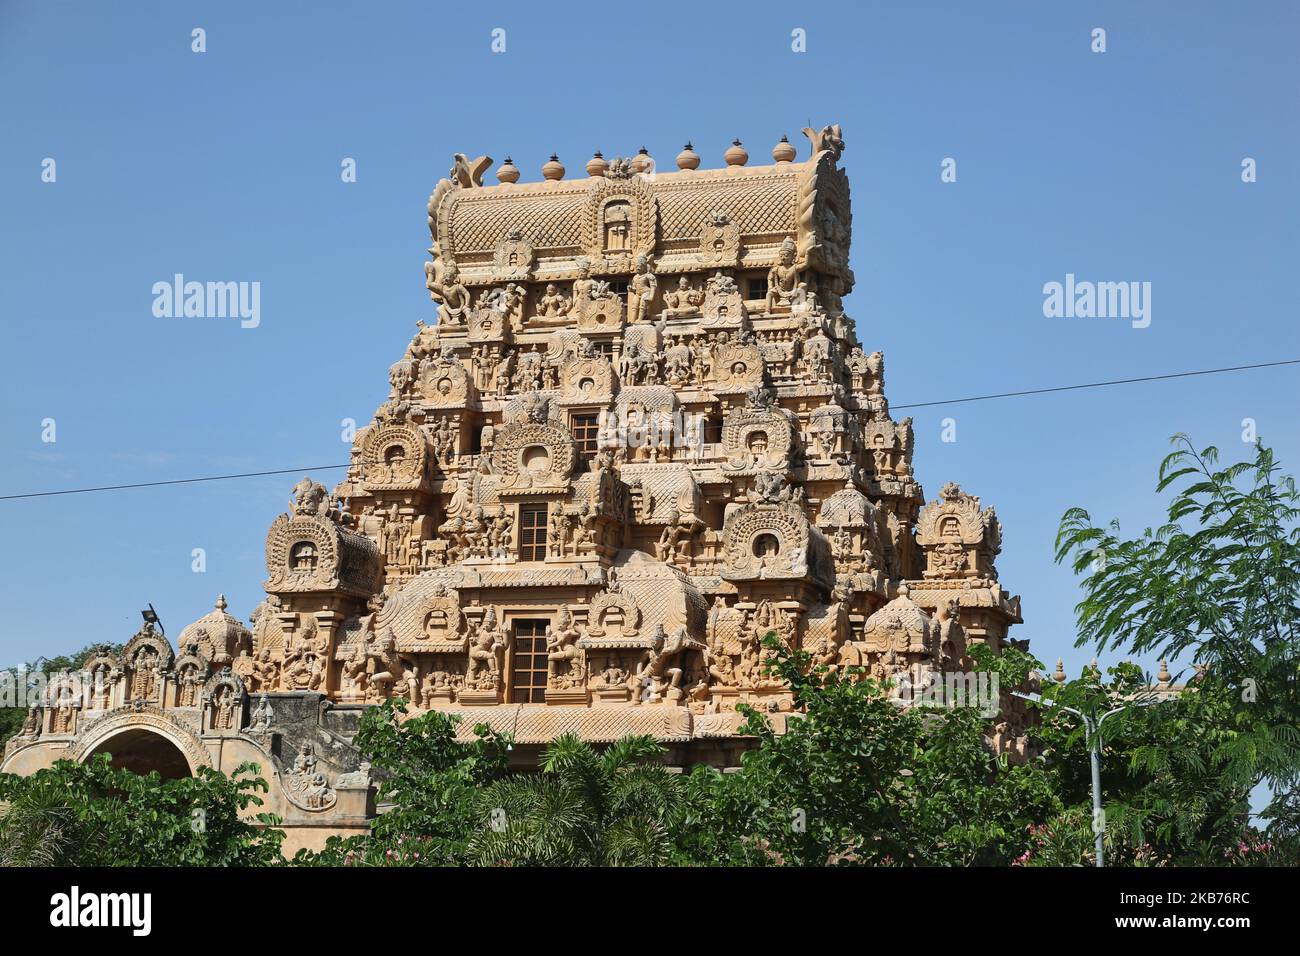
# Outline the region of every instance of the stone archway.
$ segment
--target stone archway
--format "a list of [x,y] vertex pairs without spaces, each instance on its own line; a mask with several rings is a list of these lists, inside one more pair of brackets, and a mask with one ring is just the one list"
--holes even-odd
[[156,770],[166,779],[192,776],[200,766],[212,766],[211,757],[199,739],[169,716],[157,711],[130,711],[113,715],[86,728],[69,757],[83,763],[99,752],[111,754],[113,764],[140,773]]
[[86,755],[86,760],[100,753],[110,753],[112,765],[143,776],[156,770],[164,780],[185,778],[193,775],[193,769],[183,751],[169,739],[151,729],[137,728],[126,728],[104,740]]

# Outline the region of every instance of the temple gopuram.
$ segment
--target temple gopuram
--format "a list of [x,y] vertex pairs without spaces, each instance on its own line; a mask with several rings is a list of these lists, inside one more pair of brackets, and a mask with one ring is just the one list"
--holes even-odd
[[[177,775],[254,760],[272,785],[266,809],[284,816],[290,848],[361,830],[374,810],[371,774],[351,743],[362,709],[388,697],[408,698],[411,714],[436,709],[462,715],[461,734],[482,722],[514,737],[513,759],[526,768],[546,742],[567,731],[597,742],[643,733],[665,742],[671,764],[733,766],[747,744],[737,703],[761,709],[781,732],[793,707],[790,690],[766,671],[762,638],[771,632],[831,668],[859,667],[879,678],[968,670],[971,644],[1002,648],[1021,608],[997,580],[1001,527],[993,509],[950,482],[928,503],[914,473],[912,420],[890,415],[882,354],[861,343],[842,302],[852,288],[850,195],[839,126],[804,131],[812,148],[804,160],[784,137],[767,164],[753,166],[739,141],[726,151],[724,167],[706,170],[689,144],[665,173],[644,149],[632,159],[593,157],[575,178],[552,156],[538,182],[523,182],[509,158],[484,185],[492,160],[461,155],[427,202],[431,247],[425,281],[436,308],[388,372],[389,392],[370,423],[355,434],[348,474],[332,491],[304,477],[266,537],[267,595],[246,624],[227,612],[224,599],[170,642],[148,624],[123,649],[91,658],[92,691],[32,709],[23,734],[6,747],[4,770],[27,773],[56,759],[110,751],[122,765]],[[997,723],[994,746],[1014,749],[1018,720]]]

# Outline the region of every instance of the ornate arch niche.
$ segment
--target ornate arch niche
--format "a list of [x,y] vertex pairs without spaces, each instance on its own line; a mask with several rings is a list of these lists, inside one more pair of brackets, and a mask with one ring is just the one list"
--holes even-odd
[[584,212],[584,251],[594,264],[601,263],[606,271],[631,272],[638,254],[651,255],[654,250],[657,227],[657,204],[648,185],[638,177],[624,179],[603,178],[595,181],[587,194]]
[[607,357],[597,354],[591,356],[573,357],[566,360],[561,367],[559,401],[567,405],[578,404],[582,405],[591,404],[608,405],[613,399],[616,387],[613,367]]
[[929,615],[911,600],[905,585],[900,588],[898,596],[871,615],[863,625],[863,650],[873,654],[905,654],[932,657],[938,652],[938,631]]
[[420,605],[418,615],[420,630],[418,638],[408,646],[399,635],[398,650],[449,653],[464,653],[467,648],[467,633],[465,616],[461,608],[457,592],[440,584]]
[[424,483],[428,454],[427,442],[423,433],[417,426],[407,423],[391,423],[369,429],[362,447],[364,486],[367,491],[398,489],[417,489]]
[[852,419],[844,408],[836,402],[832,401],[813,410],[809,416],[808,430],[811,437],[811,443],[819,456],[838,457],[848,454],[851,450],[852,434]]
[[173,705],[182,708],[196,708],[201,706],[203,691],[209,669],[207,661],[197,653],[187,651],[176,659],[173,675],[174,697]]
[[267,586],[268,590],[327,590],[337,564],[337,552],[334,541],[321,520],[306,516],[291,518],[282,514],[273,524],[268,540],[267,553],[268,572],[272,575]]
[[926,568],[923,573],[925,578],[959,578],[994,577],[993,560],[1000,548],[1000,525],[992,509],[980,510],[980,498],[966,494],[956,483],[950,482],[941,489],[940,497],[926,506],[918,516],[916,539],[926,555]]
[[806,518],[797,506],[784,503],[780,505],[746,505],[731,512],[724,521],[723,538],[726,561],[720,575],[726,580],[751,580],[769,578],[803,578],[810,572],[808,559],[810,528]]
[[745,391],[764,385],[765,375],[765,363],[758,345],[735,342],[729,342],[716,347],[711,354],[712,364],[710,375],[714,392],[721,393]]
[[603,640],[616,640],[640,636],[641,613],[638,604],[630,595],[617,590],[600,592],[592,601],[589,612],[589,622],[586,632],[587,636]]
[[87,675],[88,685],[87,703],[92,710],[110,710],[116,705],[115,691],[123,676],[122,661],[104,647],[97,648],[82,666]]
[[236,734],[243,725],[247,693],[242,679],[227,668],[209,678],[203,692],[203,710],[205,730],[210,733],[221,734]]
[[290,516],[282,513],[273,523],[267,537],[266,558],[269,578],[264,587],[269,593],[343,590],[355,594],[372,594],[377,588],[379,573],[379,554],[377,545],[369,537],[341,529],[327,518],[313,515]]
[[726,470],[748,473],[758,470],[786,472],[795,448],[796,433],[788,416],[771,398],[770,394],[755,389],[747,406],[732,411],[724,424],[722,436]]
[[714,210],[702,225],[697,256],[699,262],[702,267],[711,269],[734,268],[739,262],[741,246],[741,235],[739,227],[724,210]]
[[80,679],[71,673],[64,672],[53,675],[45,689],[43,708],[43,716],[48,719],[46,729],[49,734],[55,736],[68,736],[76,734],[80,720],[80,712],[84,704],[85,696],[85,689]]
[[153,702],[159,702],[166,676],[172,669],[175,657],[171,644],[153,629],[151,625],[147,625],[132,638],[123,650],[122,659],[126,675],[125,700]]
[[548,421],[525,420],[505,425],[496,441],[492,454],[494,468],[502,477],[502,491],[506,492],[567,490],[576,457],[571,435],[563,425]]
[[510,229],[494,250],[492,278],[496,281],[506,281],[511,280],[522,281],[530,278],[534,264],[535,256],[533,244],[524,238],[522,231],[518,229]]
[[[421,397],[427,406],[447,408],[465,406],[470,403],[473,387],[468,372],[458,359],[448,356],[441,356],[421,368],[418,384]],[[475,321],[479,318],[476,312]]]

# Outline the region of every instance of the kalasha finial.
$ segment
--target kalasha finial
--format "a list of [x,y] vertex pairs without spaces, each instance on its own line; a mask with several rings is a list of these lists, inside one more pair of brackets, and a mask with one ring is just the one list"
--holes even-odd
[[645,146],[641,146],[638,153],[632,160],[632,169],[634,173],[643,173],[653,169],[653,160]]
[[512,159],[508,156],[502,165],[497,171],[496,175],[499,181],[504,184],[512,184],[518,181],[520,177],[520,171],[513,163]]
[[772,151],[773,160],[779,164],[792,162],[796,157],[796,149],[789,143],[787,135],[783,135]]
[[1063,666],[1063,661],[1059,656],[1052,677],[1056,683],[1064,683],[1066,680],[1066,675]]
[[738,138],[733,141],[732,146],[724,153],[724,158],[729,166],[743,166],[747,163],[749,156],[748,152],[743,146],[740,139]]
[[219,594],[215,604],[215,609],[224,612],[228,606],[227,602],[223,594]]
[[1167,659],[1160,660],[1159,670],[1157,676],[1157,680],[1163,684],[1167,684],[1172,680],[1172,676],[1168,669]]
[[549,161],[542,167],[542,172],[545,179],[553,181],[557,181],[562,179],[565,173],[565,168],[558,159],[558,155],[553,153],[550,157]]
[[609,168],[609,163],[604,158],[601,151],[597,150],[586,164],[586,170],[589,176],[598,178],[604,176]]
[[679,169],[686,171],[694,170],[698,168],[701,161],[699,156],[693,149],[692,143],[688,141],[683,149],[676,157],[676,163]]

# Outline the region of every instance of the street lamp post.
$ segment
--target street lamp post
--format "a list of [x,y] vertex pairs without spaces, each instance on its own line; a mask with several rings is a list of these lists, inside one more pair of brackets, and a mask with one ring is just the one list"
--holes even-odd
[[1013,691],[1012,695],[1039,704],[1058,708],[1079,717],[1085,726],[1086,741],[1089,751],[1093,813],[1093,829],[1095,837],[1095,867],[1104,867],[1104,843],[1105,819],[1101,795],[1100,766],[1102,746],[1101,726],[1106,719],[1131,707],[1146,706],[1161,702],[1161,698],[1137,699],[1107,711],[1094,721],[1092,717],[1079,710],[1042,697],[1038,694]]

